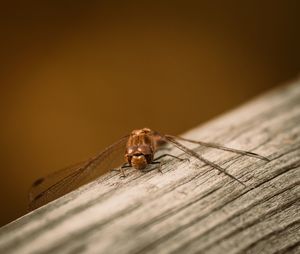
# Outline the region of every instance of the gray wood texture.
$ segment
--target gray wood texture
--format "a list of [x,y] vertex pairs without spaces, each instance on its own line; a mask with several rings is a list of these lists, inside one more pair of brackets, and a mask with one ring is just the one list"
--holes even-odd
[[[269,162],[214,149],[203,148],[196,145],[188,145],[206,158],[220,165],[247,185],[246,188],[237,182],[193,158],[188,161],[167,160],[163,167],[163,175],[156,170],[145,173],[129,169],[127,178],[121,180],[117,172],[107,173],[95,181],[45,206],[30,213],[0,229],[0,253],[160,253],[300,253],[300,80],[288,85],[282,86],[251,101],[230,112],[184,134],[183,136],[197,140],[216,142],[235,148],[253,151],[271,159]],[[189,157],[173,147],[172,153],[185,157]]]

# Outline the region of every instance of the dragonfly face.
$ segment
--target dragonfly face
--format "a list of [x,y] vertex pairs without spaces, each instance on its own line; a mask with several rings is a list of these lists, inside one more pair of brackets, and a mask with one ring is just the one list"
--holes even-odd
[[131,157],[129,157],[129,161],[130,161],[129,165],[130,165],[136,169],[140,170],[145,169],[148,164],[147,160],[146,159],[145,155],[141,154],[139,155],[134,155]]

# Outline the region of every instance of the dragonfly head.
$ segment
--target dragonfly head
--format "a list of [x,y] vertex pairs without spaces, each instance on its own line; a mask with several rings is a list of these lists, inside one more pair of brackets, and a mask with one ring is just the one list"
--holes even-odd
[[136,169],[141,170],[145,168],[146,168],[146,167],[148,163],[146,158],[145,155],[141,154],[136,154],[134,155],[133,155],[131,159],[131,163],[132,167],[134,167]]

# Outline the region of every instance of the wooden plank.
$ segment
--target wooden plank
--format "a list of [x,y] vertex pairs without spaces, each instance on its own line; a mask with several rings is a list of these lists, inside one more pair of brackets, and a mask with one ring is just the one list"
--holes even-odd
[[[300,88],[300,80],[289,85],[280,87],[224,115],[188,132],[182,136],[197,140],[218,142],[231,147],[253,151],[272,159],[268,162],[217,150],[198,147],[194,145],[190,146],[207,158],[226,168],[226,170],[246,184],[247,188],[220,173],[214,169],[200,163],[195,158],[190,158],[190,162],[173,160],[168,161],[163,167],[163,175],[155,170],[145,173],[129,169],[127,178],[121,180],[117,172],[110,172],[97,180],[43,207],[32,212],[0,229],[0,253],[184,253],[299,253],[300,248]],[[183,157],[188,156],[173,148],[172,152]]]

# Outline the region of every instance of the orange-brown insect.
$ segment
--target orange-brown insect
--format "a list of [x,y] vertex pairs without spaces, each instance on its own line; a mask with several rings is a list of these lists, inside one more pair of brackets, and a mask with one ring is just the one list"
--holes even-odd
[[[172,155],[166,153],[154,159],[156,151],[162,147],[165,143],[169,143],[175,146],[187,154],[194,157],[218,170],[238,182],[244,185],[240,180],[228,173],[220,166],[206,159],[194,151],[181,144],[176,140],[182,140],[208,147],[219,149],[268,161],[269,159],[255,153],[247,151],[239,150],[222,146],[218,144],[192,140],[174,136],[161,134],[148,128],[144,128],[133,131],[129,134],[107,148],[102,152],[89,160],[56,172],[47,177],[36,180],[33,184],[30,193],[30,200],[29,209],[31,210],[41,206],[85,184],[90,182],[109,170],[117,167],[123,177],[126,177],[124,169],[127,167],[132,167],[139,170],[143,170],[150,164],[159,164],[159,170],[161,170],[160,165],[160,159],[167,156],[175,158],[179,160],[184,160]],[[125,164],[124,161],[124,150],[125,152]]]

